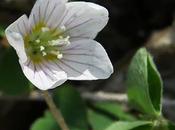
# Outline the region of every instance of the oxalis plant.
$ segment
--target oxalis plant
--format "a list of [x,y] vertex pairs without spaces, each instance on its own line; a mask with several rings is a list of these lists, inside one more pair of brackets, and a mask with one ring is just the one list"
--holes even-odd
[[[32,125],[30,129],[33,130],[175,130],[175,125],[163,117],[162,110],[162,104],[163,84],[159,73],[150,55],[145,48],[140,48],[133,58],[129,67],[126,84],[128,99],[130,106],[138,111],[137,115],[125,112],[121,106],[114,102],[97,102],[93,103],[85,102],[74,88],[65,83],[62,87],[56,88],[68,80],[88,80],[107,79],[113,72],[113,67],[104,48],[97,42],[93,40],[100,31],[104,28],[107,23],[109,18],[107,9],[99,5],[87,2],[69,2],[65,0],[37,0],[30,14],[29,18],[25,15],[22,16],[8,27],[5,31],[5,33],[10,45],[16,50],[23,73],[30,82],[39,89],[48,105],[50,111],[46,110],[44,116],[36,120]],[[49,89],[54,89],[51,96]],[[10,65],[12,60],[7,60]],[[7,72],[3,70],[0,72],[4,73]],[[22,77],[20,81],[24,81]],[[1,80],[2,83],[6,80]]]
[[[128,104],[127,106],[138,111],[134,114],[127,112],[125,112],[122,106],[115,102],[96,102],[89,105],[89,103],[85,104],[79,93],[72,87],[61,87],[56,90],[53,95],[55,102],[60,108],[66,120],[67,120],[71,130],[175,130],[175,125],[170,121],[165,118],[164,117],[162,112],[163,86],[162,80],[158,71],[153,61],[152,57],[145,48],[140,48],[136,53],[132,60],[128,70],[127,78],[126,82],[128,99]],[[46,110],[44,117],[39,119],[32,125],[31,130],[49,130],[47,129],[59,130],[55,122],[50,113]],[[67,101],[65,98],[72,99]]]

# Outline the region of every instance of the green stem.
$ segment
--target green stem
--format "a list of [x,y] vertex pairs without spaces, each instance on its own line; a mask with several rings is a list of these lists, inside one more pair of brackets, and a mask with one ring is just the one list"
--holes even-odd
[[43,92],[43,96],[50,110],[50,111],[58,124],[61,128],[63,130],[69,130],[69,129],[61,113],[61,112],[56,106],[51,96],[48,91],[43,91],[42,94]]

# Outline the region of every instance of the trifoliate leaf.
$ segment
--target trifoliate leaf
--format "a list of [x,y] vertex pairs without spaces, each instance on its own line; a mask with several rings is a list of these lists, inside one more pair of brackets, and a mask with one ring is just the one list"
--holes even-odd
[[161,114],[162,104],[162,81],[159,73],[156,68],[151,56],[150,55],[144,48],[141,48],[136,54],[132,60],[131,64],[128,71],[127,85],[128,89],[128,96],[131,102],[137,106],[141,111],[147,114],[149,114],[149,116],[160,116]]

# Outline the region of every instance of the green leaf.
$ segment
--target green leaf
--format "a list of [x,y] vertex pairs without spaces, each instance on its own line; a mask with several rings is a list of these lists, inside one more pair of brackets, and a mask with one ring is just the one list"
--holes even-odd
[[18,62],[18,59],[16,55],[14,50],[11,48],[7,49],[2,51],[4,52],[1,52],[2,58],[1,56],[0,63],[0,82],[0,91],[4,93],[4,94],[15,95],[21,94],[29,92],[29,83],[27,79],[25,77]]
[[114,123],[106,129],[104,130],[151,130],[147,128],[150,128],[151,122],[145,121],[136,121],[134,122],[118,122]]
[[169,121],[163,118],[160,118],[154,121],[153,122],[153,126],[151,130],[175,130],[175,125]]
[[4,34],[5,30],[4,26],[1,25],[0,28],[0,37],[2,37],[6,34],[5,33]]
[[170,122],[168,122],[168,129],[171,130],[175,130],[175,124]]
[[128,113],[125,112],[121,106],[121,105],[116,104],[118,103],[104,102],[100,102],[95,104],[94,104],[96,108],[97,108],[106,112],[107,113],[108,113],[116,117],[117,119],[125,121],[123,120],[132,121],[136,120],[133,116]]
[[151,56],[151,55],[148,54],[148,81],[149,85],[148,87],[151,100],[154,107],[157,112],[161,112],[162,110],[162,101],[163,85],[162,80],[160,75],[155,65]]
[[149,125],[145,125],[134,128],[131,130],[154,130],[152,128],[152,124],[147,124]]
[[44,117],[38,119],[32,124],[31,129],[32,130],[61,130],[58,126],[54,119],[50,113],[51,112],[46,111]]
[[80,95],[80,93],[74,89],[74,88],[70,86],[65,86],[65,85],[61,87],[57,88],[54,94],[54,100],[57,106],[60,108],[63,115],[66,121],[71,128],[77,128],[81,130],[87,130],[88,128],[88,122],[86,106]]
[[90,123],[91,126],[93,130],[103,130],[109,126],[113,123],[113,120],[104,115],[98,113],[92,110],[89,110],[88,112],[88,116]]
[[162,104],[162,89],[163,89],[162,85],[162,81],[159,73],[156,68],[151,56],[150,55],[144,48],[141,48],[136,54],[132,60],[131,64],[128,71],[127,81],[128,91],[128,96],[132,104],[135,104],[139,110],[140,109],[143,112],[147,114],[149,115],[147,116],[152,116],[156,117],[161,115]]
[[[60,87],[54,92],[54,96],[53,97],[57,106],[61,111],[66,122],[71,130],[88,130],[88,121],[86,107],[79,93],[74,88],[69,86],[70,87],[63,85],[65,86]],[[45,116],[39,119],[32,125],[31,130],[60,130],[52,115],[47,111],[45,114]]]

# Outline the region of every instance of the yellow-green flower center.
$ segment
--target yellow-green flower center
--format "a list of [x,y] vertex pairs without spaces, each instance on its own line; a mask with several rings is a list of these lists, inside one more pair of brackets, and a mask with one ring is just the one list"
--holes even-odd
[[31,32],[24,37],[25,47],[26,52],[28,57],[30,57],[31,60],[36,63],[42,62],[44,60],[50,60],[61,59],[63,56],[60,50],[59,49],[60,47],[69,43],[69,37],[64,35],[64,27],[61,29],[51,29],[44,24],[45,23],[40,22],[33,28]]

